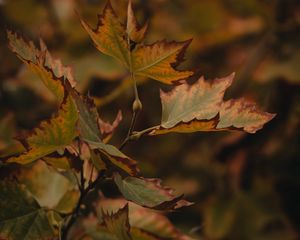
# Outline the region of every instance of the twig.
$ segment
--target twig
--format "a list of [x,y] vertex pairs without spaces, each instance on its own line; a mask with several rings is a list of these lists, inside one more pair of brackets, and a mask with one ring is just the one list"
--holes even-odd
[[71,216],[70,219],[67,224],[62,230],[62,235],[61,239],[64,240],[66,240],[69,231],[75,222],[79,214],[81,206],[83,203],[88,193],[95,188],[98,183],[104,178],[104,174],[102,173],[100,173],[95,181],[91,182],[81,193],[79,199],[75,208],[73,211]]

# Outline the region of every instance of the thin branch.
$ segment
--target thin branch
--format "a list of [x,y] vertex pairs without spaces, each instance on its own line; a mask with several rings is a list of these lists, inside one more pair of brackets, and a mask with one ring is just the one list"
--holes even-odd
[[75,222],[80,212],[80,208],[89,192],[95,188],[97,184],[101,182],[103,180],[104,176],[104,174],[102,173],[100,173],[95,181],[91,182],[87,187],[87,188],[82,191],[80,195],[79,199],[74,210],[73,211],[71,216],[67,224],[62,230],[62,240],[66,240],[69,231]]

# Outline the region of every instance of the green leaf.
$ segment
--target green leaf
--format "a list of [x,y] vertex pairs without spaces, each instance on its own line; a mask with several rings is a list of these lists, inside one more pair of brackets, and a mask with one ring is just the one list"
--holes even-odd
[[73,89],[71,93],[76,103],[79,113],[79,126],[80,136],[82,140],[89,144],[90,148],[93,150],[98,150],[107,157],[110,163],[124,171],[130,175],[137,175],[139,171],[136,165],[138,164],[133,160],[124,154],[122,152],[112,145],[107,144],[103,143],[100,128],[98,124],[100,118],[98,114],[97,109],[93,101],[89,97],[84,98],[78,93]]
[[257,110],[256,105],[243,99],[241,99],[224,101],[223,98],[225,91],[232,83],[235,74],[209,82],[202,77],[197,82],[190,86],[189,84],[185,83],[175,87],[170,93],[165,93],[161,91],[162,111],[162,118],[160,126],[149,135],[163,134],[171,132],[185,132],[208,131],[241,130],[245,131],[249,133],[253,133],[262,128],[264,124],[271,120],[275,115]]
[[103,219],[104,223],[106,227],[110,232],[111,233],[116,236],[117,239],[122,240],[130,240],[132,239],[130,235],[130,228],[128,216],[128,205],[126,205],[121,209],[119,209],[117,213],[111,214],[105,214],[104,212]]
[[30,136],[25,139],[26,143],[28,146],[28,151],[16,157],[11,157],[6,161],[12,163],[27,164],[32,162],[58,150],[63,149],[68,145],[71,144],[72,140],[77,136],[76,126],[78,115],[76,107],[71,97],[69,95],[61,106],[56,116],[52,118],[48,121],[43,121],[38,128],[34,129]]
[[161,186],[161,181],[158,179],[151,179],[132,177],[127,177],[123,179],[118,173],[114,173],[114,180],[118,187],[120,191],[126,199],[135,203],[142,206],[159,210],[172,210],[193,204],[187,201],[182,200],[183,195],[175,196],[173,192],[175,192],[170,188]]
[[0,238],[2,239],[21,240],[19,239],[28,240],[38,239],[43,240],[54,239],[56,235],[49,221],[46,210],[40,207],[38,203],[29,195],[23,187],[7,181],[2,181],[0,184]]

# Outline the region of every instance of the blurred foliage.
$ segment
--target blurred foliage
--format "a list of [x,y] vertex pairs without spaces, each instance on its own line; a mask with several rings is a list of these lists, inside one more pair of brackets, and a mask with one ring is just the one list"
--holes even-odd
[[[300,99],[300,57],[300,3],[296,0],[192,0],[188,1],[178,0],[133,1],[138,18],[143,22],[150,18],[149,43],[159,39],[175,39],[179,41],[193,38],[184,67],[197,69],[198,75],[214,78],[235,71],[237,78],[226,98],[236,98],[245,95],[249,99],[254,99],[271,112],[277,113],[277,117],[262,130],[253,135],[241,133],[196,133],[188,135],[172,134],[167,136],[147,137],[129,144],[124,151],[137,159],[143,159],[140,163],[144,175],[161,178],[197,204],[182,211],[169,214],[171,221],[184,232],[194,234],[196,239],[273,239],[298,239],[300,230],[300,145],[299,141]],[[0,90],[0,154],[5,149],[20,147],[11,139],[51,115],[55,108],[55,103],[48,91],[21,63],[8,49],[5,34],[6,27],[28,33],[29,37],[35,39],[42,37],[54,55],[73,67],[79,90],[88,93],[95,98],[100,108],[100,115],[105,119],[113,120],[119,109],[123,111],[123,121],[112,140],[118,146],[125,137],[131,116],[131,103],[133,99],[133,91],[127,81],[123,81],[124,73],[116,62],[96,51],[80,24],[74,10],[78,10],[85,19],[95,22],[95,16],[103,8],[105,0],[1,0],[0,4],[1,24],[0,39],[1,43]],[[159,88],[167,89],[162,84],[140,77],[140,95],[145,110],[140,114],[137,124],[139,130],[158,124],[160,115]],[[112,4],[120,16],[125,19],[127,0],[113,0]],[[115,186],[109,182],[102,185],[104,194],[109,197],[119,196]],[[4,177],[10,173],[0,168],[0,178]],[[49,197],[43,201],[56,204],[59,199],[53,200]],[[53,188],[48,191],[58,191],[53,181]],[[20,176],[26,179],[26,169]],[[48,176],[54,180],[60,176]]]

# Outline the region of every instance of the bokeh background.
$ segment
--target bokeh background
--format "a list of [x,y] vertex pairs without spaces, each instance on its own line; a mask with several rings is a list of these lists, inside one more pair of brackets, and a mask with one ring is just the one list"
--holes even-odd
[[[123,152],[138,160],[144,176],[161,178],[180,193],[185,193],[187,199],[196,202],[195,206],[168,215],[174,224],[187,233],[193,234],[196,239],[263,240],[280,240],[299,239],[300,227],[300,127],[300,5],[298,0],[137,0],[133,4],[138,18],[143,24],[148,18],[150,25],[146,43],[162,39],[181,41],[194,38],[186,54],[186,60],[179,68],[195,69],[197,78],[202,75],[209,79],[221,77],[236,71],[236,78],[231,88],[226,94],[226,98],[243,97],[257,101],[263,110],[278,114],[275,118],[256,134],[252,135],[239,132],[215,133],[171,134],[163,136],[143,138],[126,146]],[[123,121],[111,142],[119,146],[126,134],[130,122],[133,92],[128,80],[124,78],[124,70],[112,59],[103,55],[94,48],[91,41],[81,26],[73,9],[77,10],[94,27],[97,21],[96,14],[102,11],[105,0],[0,0],[0,6],[0,136],[0,152],[13,147],[12,137],[35,126],[42,120],[50,117],[55,108],[54,99],[37,77],[26,68],[8,49],[5,28],[21,31],[37,43],[40,36],[45,41],[53,55],[62,59],[64,63],[73,66],[78,90],[94,97],[99,108],[101,118],[112,121],[120,108],[123,114]],[[161,112],[159,89],[169,90],[166,86],[148,79],[138,79],[140,95],[143,105],[143,111],[138,118],[136,129],[141,130],[159,123]],[[125,22],[127,0],[112,0],[112,5]],[[118,194],[111,182],[102,187],[104,194],[114,197]]]

